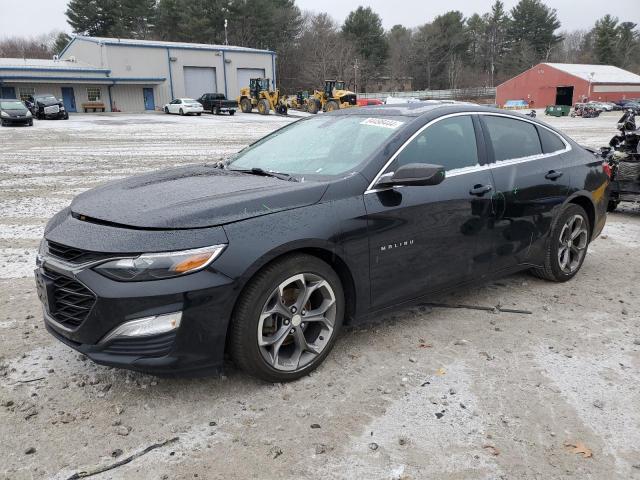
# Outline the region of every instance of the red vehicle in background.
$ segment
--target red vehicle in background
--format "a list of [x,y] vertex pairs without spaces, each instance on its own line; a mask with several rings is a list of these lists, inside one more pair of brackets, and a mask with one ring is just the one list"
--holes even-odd
[[381,100],[377,99],[357,99],[357,105],[360,106],[371,106],[382,105],[384,104]]

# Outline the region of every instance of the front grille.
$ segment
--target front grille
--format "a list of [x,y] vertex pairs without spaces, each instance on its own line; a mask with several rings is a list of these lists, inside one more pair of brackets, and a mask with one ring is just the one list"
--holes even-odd
[[73,279],[45,268],[44,274],[53,281],[53,287],[51,290],[53,298],[49,298],[49,314],[59,323],[69,328],[77,328],[88,316],[96,301],[96,297],[92,292],[79,282]]
[[109,253],[93,252],[67,246],[54,242],[48,241],[48,250],[51,255],[57,258],[76,264],[82,264],[99,260],[106,259],[114,255]]
[[615,180],[622,181],[638,181],[640,178],[640,161],[622,161],[619,162],[615,178]]
[[117,355],[155,357],[165,356],[171,352],[176,336],[176,332],[169,332],[167,333],[149,337],[127,338],[123,338],[112,340],[102,351],[106,353]]

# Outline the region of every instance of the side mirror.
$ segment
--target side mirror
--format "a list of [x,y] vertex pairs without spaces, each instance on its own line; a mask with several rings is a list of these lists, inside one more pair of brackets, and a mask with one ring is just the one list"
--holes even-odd
[[375,187],[411,186],[422,186],[437,185],[443,182],[446,176],[444,167],[439,165],[416,163],[412,163],[400,167],[394,173],[381,176]]

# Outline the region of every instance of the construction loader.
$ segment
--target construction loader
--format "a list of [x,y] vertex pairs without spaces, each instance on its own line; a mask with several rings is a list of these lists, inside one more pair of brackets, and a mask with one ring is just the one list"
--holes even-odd
[[356,107],[357,105],[357,97],[355,93],[345,89],[345,81],[325,80],[324,91],[316,90],[307,102],[307,112],[315,114],[321,110],[326,112],[330,112],[338,109]]
[[255,107],[261,115],[268,115],[271,110],[274,110],[277,114],[286,115],[288,110],[285,98],[280,95],[279,90],[270,90],[270,79],[266,78],[255,78],[250,80],[250,85],[241,89],[238,101],[240,108],[243,113],[250,113]]

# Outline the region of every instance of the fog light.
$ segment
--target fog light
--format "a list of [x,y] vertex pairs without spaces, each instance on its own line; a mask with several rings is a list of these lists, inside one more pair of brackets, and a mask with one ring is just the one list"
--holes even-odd
[[157,335],[175,330],[180,327],[182,312],[175,312],[175,313],[146,317],[130,321],[118,326],[105,336],[98,344],[103,344],[117,338],[144,337]]

